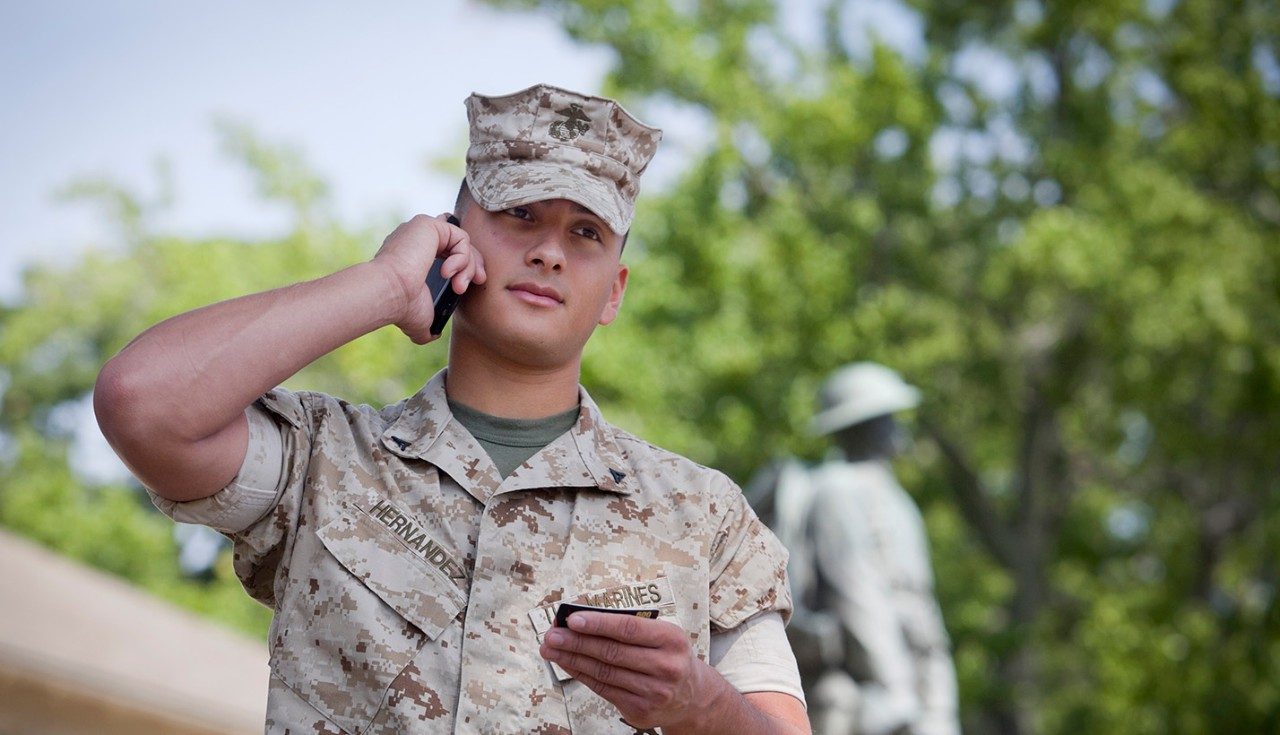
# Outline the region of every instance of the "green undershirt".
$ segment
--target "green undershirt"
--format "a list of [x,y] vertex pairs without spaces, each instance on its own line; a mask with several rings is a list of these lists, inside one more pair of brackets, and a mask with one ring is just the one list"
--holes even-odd
[[497,417],[449,400],[448,405],[453,415],[477,440],[486,451],[504,479],[528,459],[575,425],[579,415],[579,408],[575,407],[567,411],[539,419],[517,419]]

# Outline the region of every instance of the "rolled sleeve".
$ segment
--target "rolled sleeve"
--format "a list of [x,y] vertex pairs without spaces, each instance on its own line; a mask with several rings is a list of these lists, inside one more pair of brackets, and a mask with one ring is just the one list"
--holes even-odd
[[225,487],[208,497],[184,502],[178,502],[166,499],[147,489],[153,504],[164,514],[178,522],[204,525],[226,534],[236,534],[248,528],[265,515],[276,504],[280,490],[283,465],[283,446],[279,426],[256,402],[246,410],[249,432],[246,455],[237,476]]
[[283,581],[280,572],[298,525],[306,491],[312,436],[315,428],[308,402],[327,400],[322,394],[294,393],[277,387],[262,396],[246,410],[250,432],[249,445],[240,471],[229,485],[208,498],[178,503],[151,496],[159,510],[177,521],[206,525],[229,536],[233,542],[233,569],[250,596],[269,607],[275,608]]

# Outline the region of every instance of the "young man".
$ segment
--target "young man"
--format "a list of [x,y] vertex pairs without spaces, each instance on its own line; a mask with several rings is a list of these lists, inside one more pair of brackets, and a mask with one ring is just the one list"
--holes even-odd
[[[607,423],[578,382],[583,347],[596,326],[610,323],[618,313],[629,273],[619,260],[643,173],[661,136],[611,101],[541,85],[510,95],[467,99],[472,138],[456,226],[422,214],[395,228],[373,259],[323,278],[198,309],[150,328],[103,367],[94,402],[104,433],[168,515],[207,524],[234,539],[236,571],[251,595],[276,611],[269,639],[272,673],[266,730],[271,733],[540,732],[809,732],[794,663],[781,626],[790,609],[784,551],[725,476],[647,444]],[[463,300],[454,318],[448,367],[407,400],[379,410],[319,394],[273,388],[312,360],[365,333],[393,323],[417,343],[429,343],[433,309],[423,280],[437,255]],[[659,609],[659,620],[584,611],[551,628],[560,601]]]

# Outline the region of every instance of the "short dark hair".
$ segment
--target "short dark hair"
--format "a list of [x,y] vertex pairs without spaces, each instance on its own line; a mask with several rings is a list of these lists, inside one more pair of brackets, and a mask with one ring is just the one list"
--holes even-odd
[[473,200],[470,194],[468,184],[465,178],[463,178],[460,185],[455,201],[453,212],[456,216],[461,217],[464,213],[466,208]]
[[[468,184],[464,176],[461,182],[455,201],[453,212],[454,215],[461,218],[464,213],[466,208],[474,201],[470,193]],[[629,234],[629,230],[625,233],[623,233],[620,253],[625,250],[626,245]]]

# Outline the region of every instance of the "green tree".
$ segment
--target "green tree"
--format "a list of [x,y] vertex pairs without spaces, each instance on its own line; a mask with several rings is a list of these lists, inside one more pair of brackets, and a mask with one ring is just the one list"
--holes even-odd
[[[622,318],[590,343],[583,381],[615,421],[744,481],[766,458],[787,451],[814,458],[823,447],[805,432],[816,387],[829,370],[852,359],[874,359],[900,369],[928,395],[918,423],[925,437],[899,469],[926,509],[945,617],[954,639],[966,729],[972,732],[1218,733],[1280,731],[1277,479],[1280,395],[1280,72],[1275,4],[1200,0],[1160,2],[829,3],[804,11],[763,2],[531,2],[584,42],[610,46],[618,59],[607,84],[646,118],[668,109],[704,128],[708,135],[669,190],[646,193],[628,251],[633,276]],[[103,361],[145,326],[215,300],[327,273],[368,257],[395,221],[355,230],[326,218],[325,187],[295,152],[257,142],[245,129],[226,125],[227,146],[258,178],[260,193],[295,213],[294,231],[268,243],[173,238],[150,227],[151,203],[100,180],[75,187],[113,211],[126,245],[120,254],[91,254],[67,268],[30,271],[19,303],[0,314],[1,430],[7,442],[0,468],[0,523],[250,629],[261,631],[266,614],[239,594],[224,562],[211,586],[180,580],[167,521],[150,512],[136,488],[88,486],[69,469],[56,407],[82,399]],[[418,347],[383,329],[308,366],[291,384],[380,405],[411,393],[443,362],[443,349]],[[919,43],[860,35],[854,22],[871,5],[891,14]]]
[[[817,381],[832,368],[851,359],[874,359],[897,367],[927,391],[920,424],[927,437],[904,468],[925,501],[949,626],[954,633],[967,729],[984,732],[1270,732],[1280,727],[1277,679],[1277,427],[1271,418],[1280,407],[1280,66],[1276,65],[1280,10],[1263,2],[1166,2],[824,3],[816,11],[765,2],[545,2],[515,3],[555,15],[573,37],[617,52],[607,86],[642,111],[707,121],[713,134],[669,192],[649,199],[636,237],[637,261],[626,319],[595,344],[588,380],[657,436],[741,478],[780,449],[812,455],[819,448],[803,433]],[[893,19],[882,39],[855,23],[870,4]]]

